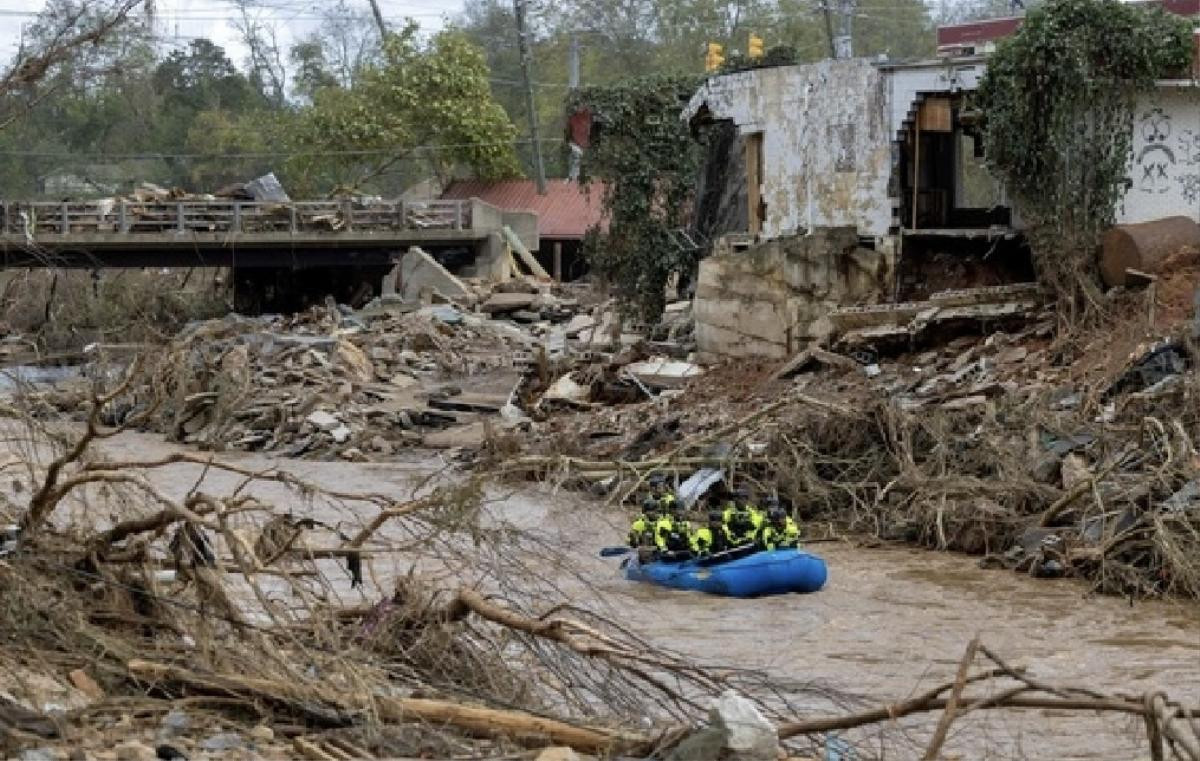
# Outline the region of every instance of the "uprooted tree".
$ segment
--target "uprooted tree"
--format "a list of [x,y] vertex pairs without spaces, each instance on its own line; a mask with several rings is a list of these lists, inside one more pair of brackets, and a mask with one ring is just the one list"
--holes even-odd
[[1002,43],[990,60],[978,94],[985,120],[985,147],[990,165],[1004,178],[1018,210],[1027,223],[1039,277],[1056,292],[1062,326],[1075,326],[1098,314],[1099,283],[1094,251],[1102,232],[1114,223],[1116,208],[1127,187],[1136,97],[1152,88],[1156,79],[1188,69],[1193,51],[1190,25],[1155,5],[1153,9],[1112,0],[1053,0],[1028,13],[1018,33]]

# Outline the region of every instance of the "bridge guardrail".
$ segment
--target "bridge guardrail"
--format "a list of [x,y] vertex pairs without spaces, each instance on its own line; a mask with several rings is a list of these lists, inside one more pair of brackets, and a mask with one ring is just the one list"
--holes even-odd
[[199,201],[189,200],[158,202],[106,199],[87,202],[0,202],[0,231],[7,235],[37,238],[44,235],[126,234],[132,236],[151,234],[327,233],[402,230],[466,230],[472,227],[472,202],[458,200],[386,201],[363,204],[347,200],[278,203],[245,201]]

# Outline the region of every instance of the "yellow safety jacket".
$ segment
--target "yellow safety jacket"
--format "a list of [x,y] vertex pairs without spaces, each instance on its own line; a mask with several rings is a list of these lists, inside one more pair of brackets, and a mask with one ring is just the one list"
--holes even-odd
[[769,523],[761,527],[758,536],[758,541],[761,546],[768,550],[797,547],[799,543],[800,532],[797,524],[789,515],[785,520],[785,525],[781,528]]
[[734,543],[730,540],[728,529],[723,525],[714,530],[711,526],[705,525],[693,532],[691,539],[691,547],[693,552],[699,555],[705,555],[722,551],[729,548]]
[[660,518],[655,527],[655,544],[663,552],[671,551],[672,552],[685,551],[690,548],[689,525],[687,521],[682,519],[676,520],[670,514]]
[[730,503],[723,512],[723,519],[731,541],[735,544],[739,544],[753,542],[763,524],[765,516],[752,505],[747,505],[739,507]]
[[655,544],[655,529],[657,521],[643,514],[632,522],[628,539],[629,546],[633,548],[646,545],[651,545]]

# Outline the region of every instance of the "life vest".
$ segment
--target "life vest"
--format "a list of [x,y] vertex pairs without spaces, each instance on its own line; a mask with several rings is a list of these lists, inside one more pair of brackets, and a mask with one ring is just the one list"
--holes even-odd
[[656,521],[644,514],[633,521],[630,530],[628,540],[629,546],[635,548],[641,546],[655,544],[655,535]]
[[714,530],[711,526],[705,525],[696,530],[692,536],[691,543],[692,551],[697,554],[709,554],[723,551],[729,547],[732,543],[729,538],[728,529],[723,525],[718,527]]
[[794,520],[788,516],[783,527],[778,527],[773,524],[768,523],[761,528],[758,537],[759,545],[769,550],[798,547],[800,531]]
[[655,528],[655,541],[660,550],[666,552],[674,552],[690,550],[689,527],[688,522],[682,519],[678,520],[668,515],[659,519]]
[[753,542],[763,522],[763,516],[755,509],[749,505],[740,506],[730,505],[723,512],[724,522],[730,538],[735,543],[744,543]]

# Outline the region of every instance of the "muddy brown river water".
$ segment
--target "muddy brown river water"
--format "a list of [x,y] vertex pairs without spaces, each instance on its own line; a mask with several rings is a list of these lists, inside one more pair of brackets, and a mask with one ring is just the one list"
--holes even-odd
[[[877,701],[896,700],[951,679],[965,645],[977,632],[990,648],[1049,683],[1084,685],[1104,691],[1138,693],[1158,687],[1190,705],[1200,704],[1200,604],[1181,602],[1139,602],[1089,595],[1085,586],[1071,581],[1039,581],[1005,571],[979,569],[972,558],[910,549],[863,549],[835,543],[812,546],[830,565],[828,588],[815,595],[747,600],[726,599],[626,582],[619,574],[616,561],[597,557],[600,547],[622,543],[626,518],[585,497],[532,486],[494,496],[487,509],[491,520],[537,530],[560,558],[563,593],[608,611],[655,643],[712,665],[765,668],[780,676],[814,681]],[[966,759],[1147,759],[1140,721],[1109,715],[1038,711],[979,714],[956,725],[950,756]],[[413,480],[442,466],[430,456],[392,464],[320,463],[285,461],[251,455],[232,455],[227,459],[252,468],[276,465],[331,488],[407,493]],[[109,457],[137,459],[161,456],[171,448],[156,436],[124,435],[103,445]],[[162,490],[180,496],[196,483],[201,468],[182,464],[159,471],[154,478]],[[366,599],[381,593],[391,574],[405,572],[409,561],[400,556],[373,559],[375,590],[368,589]],[[237,485],[239,478],[209,472],[204,489],[213,493]],[[927,740],[932,719],[912,734],[918,748]],[[258,490],[265,499],[283,498],[272,486]],[[593,579],[591,586],[570,580],[572,574]],[[341,589],[351,603],[362,593]],[[904,759],[908,752],[883,756]],[[305,505],[291,506],[300,515]]]

